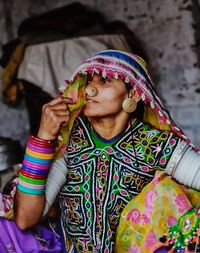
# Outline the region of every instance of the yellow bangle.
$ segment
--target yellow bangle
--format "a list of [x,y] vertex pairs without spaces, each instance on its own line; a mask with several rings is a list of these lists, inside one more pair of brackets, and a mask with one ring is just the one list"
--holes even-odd
[[53,159],[54,155],[55,154],[50,153],[52,154],[46,154],[40,153],[33,151],[28,148],[26,148],[26,154],[30,155],[36,158],[44,159],[49,160]]

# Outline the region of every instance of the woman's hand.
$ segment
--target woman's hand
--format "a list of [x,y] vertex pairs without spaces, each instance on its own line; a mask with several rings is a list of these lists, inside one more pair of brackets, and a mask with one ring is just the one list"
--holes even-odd
[[54,99],[42,107],[42,115],[39,129],[38,133],[38,137],[42,139],[48,140],[52,140],[56,139],[62,125],[67,125],[69,120],[69,112],[67,104],[74,104],[73,100],[69,98],[59,97],[55,99]]

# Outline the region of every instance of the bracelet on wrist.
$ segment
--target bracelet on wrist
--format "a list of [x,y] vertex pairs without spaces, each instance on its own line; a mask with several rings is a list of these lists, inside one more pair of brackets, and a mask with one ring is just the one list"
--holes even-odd
[[34,136],[30,136],[28,140],[23,162],[18,176],[19,178],[18,186],[18,190],[28,194],[37,195],[44,194],[47,179],[49,171],[54,155],[54,151],[55,143],[54,141],[44,140],[40,138]]

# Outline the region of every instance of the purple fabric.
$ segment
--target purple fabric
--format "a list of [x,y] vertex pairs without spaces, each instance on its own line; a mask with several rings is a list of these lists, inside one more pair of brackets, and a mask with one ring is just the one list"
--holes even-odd
[[38,226],[33,229],[29,230],[20,230],[17,226],[15,222],[7,220],[3,218],[0,218],[0,252],[3,253],[42,253],[46,253],[50,252],[55,253],[60,253],[62,252],[62,248],[61,244],[58,239],[57,235],[42,226]]
[[163,246],[159,248],[154,251],[153,253],[165,253],[169,252],[165,249],[167,248]]

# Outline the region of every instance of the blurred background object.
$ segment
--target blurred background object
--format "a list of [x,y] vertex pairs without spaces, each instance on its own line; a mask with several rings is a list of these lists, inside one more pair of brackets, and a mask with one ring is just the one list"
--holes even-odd
[[194,144],[200,146],[200,74],[199,70],[200,64],[200,37],[199,33],[200,21],[199,0],[166,0],[162,1],[140,0],[115,1],[99,0],[81,0],[77,2],[66,0],[53,1],[49,0],[40,1],[24,0],[9,0],[0,2],[0,28],[1,32],[0,43],[0,72],[1,76],[0,85],[0,136],[10,138],[19,142],[23,151],[28,135],[37,133],[42,105],[55,97],[59,87],[65,85],[64,80],[68,79],[74,69],[86,58],[97,51],[107,49],[115,49],[126,50],[141,55],[149,64],[150,71],[159,93],[167,106],[173,114],[172,117],[191,139]]
[[10,138],[0,137],[0,190],[4,190],[3,189],[6,184],[6,182],[10,180],[17,172],[18,168],[17,164],[21,162],[23,154],[23,151],[19,142],[11,139]]

